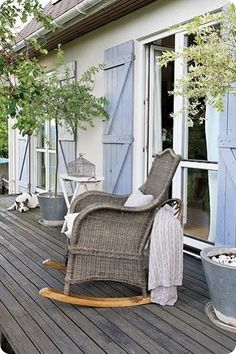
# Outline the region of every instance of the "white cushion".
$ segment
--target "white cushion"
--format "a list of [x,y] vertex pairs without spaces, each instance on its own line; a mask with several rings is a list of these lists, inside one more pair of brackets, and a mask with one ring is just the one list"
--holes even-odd
[[70,213],[68,214],[64,217],[66,221],[67,229],[66,233],[65,231],[66,236],[70,238],[72,231],[73,225],[75,218],[80,214],[78,213]]
[[129,207],[137,207],[146,205],[153,201],[153,196],[151,195],[147,195],[143,194],[140,190],[137,190],[131,194],[126,201],[124,205],[124,206]]

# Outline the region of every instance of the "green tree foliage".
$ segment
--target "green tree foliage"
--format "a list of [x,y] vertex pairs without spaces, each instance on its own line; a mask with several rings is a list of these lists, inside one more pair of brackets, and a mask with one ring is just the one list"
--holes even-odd
[[186,108],[189,113],[189,117],[190,123],[193,123],[194,117],[198,116],[201,119],[205,117],[199,115],[199,111],[205,112],[202,108],[205,104],[211,105],[221,112],[224,108],[224,96],[228,91],[236,95],[236,89],[232,85],[236,78],[236,8],[233,4],[225,8],[220,14],[209,14],[196,18],[190,23],[183,27],[178,28],[182,31],[185,30],[187,34],[194,37],[194,43],[188,47],[179,52],[169,51],[163,53],[161,61],[161,66],[166,66],[168,62],[178,59],[182,60],[183,64],[188,66],[188,71],[178,82],[172,94],[181,95],[186,99]]
[[10,117],[16,119],[16,123],[14,127],[17,127],[23,135],[32,133],[41,123],[32,118],[31,104],[34,97],[38,95],[41,89],[42,83],[42,78],[44,75],[44,69],[39,63],[37,59],[28,55],[28,49],[32,48],[35,53],[46,54],[47,52],[34,38],[26,42],[26,51],[17,52],[15,48],[17,40],[21,40],[16,30],[21,22],[23,24],[34,17],[37,21],[41,22],[43,26],[49,30],[54,30],[50,16],[44,15],[40,4],[38,0],[5,0],[0,7],[0,124],[1,128],[0,151],[6,153],[7,145],[7,121]]
[[0,157],[7,157],[8,155],[8,126],[7,121],[1,121],[0,124]]
[[109,119],[105,107],[108,103],[105,97],[95,97],[92,92],[93,80],[94,76],[102,67],[92,67],[86,71],[79,81],[73,83],[69,79],[64,81],[63,86],[60,80],[59,67],[62,63],[63,53],[59,46],[57,51],[55,69],[54,73],[49,77],[46,73],[46,69],[39,63],[38,56],[47,55],[47,50],[34,38],[29,40],[22,51],[16,51],[17,34],[14,29],[19,22],[26,23],[30,18],[34,18],[44,26],[47,30],[53,30],[56,28],[52,24],[51,18],[43,14],[42,8],[38,0],[5,0],[0,7],[0,132],[3,132],[0,142],[0,149],[4,150],[7,145],[7,120],[13,118],[14,122],[13,128],[17,128],[23,136],[26,135],[30,136],[39,130],[45,121],[55,121],[56,125],[56,162],[55,185],[55,195],[57,191],[58,155],[58,125],[64,125],[76,135],[77,128],[86,129],[93,126],[94,118]]
[[[60,67],[63,61],[59,60],[54,71],[51,76],[45,78],[44,82],[41,81],[40,95],[37,94],[31,105],[31,111],[33,111],[36,122],[49,121],[54,121],[56,128],[56,168],[54,181],[55,187],[55,196],[57,193],[58,166],[58,126],[65,126],[69,132],[73,132],[75,138],[75,142],[77,142],[77,129],[79,128],[85,130],[89,127],[93,127],[95,119],[107,120],[109,116],[105,109],[109,102],[105,97],[96,97],[92,92],[94,80],[94,75],[101,70],[102,66],[92,66],[84,73],[78,81],[72,81],[68,78],[68,74],[65,68],[63,83],[60,78]],[[60,47],[57,52],[57,57],[63,57]],[[18,127],[21,121],[18,119]],[[77,146],[75,146],[75,150],[77,151]],[[25,126],[25,121],[23,123]]]
[[[108,104],[108,100],[104,97],[97,97],[92,93],[95,74],[101,70],[102,66],[100,65],[90,67],[86,72],[82,74],[81,78],[77,81],[66,79],[68,75],[65,68],[64,78],[63,83],[60,78],[60,67],[55,69],[54,73],[46,80],[46,84],[37,99],[33,104],[33,109],[39,121],[41,116],[46,121],[54,120],[60,125],[64,125],[67,129],[75,134],[78,128],[85,130],[89,127],[94,127],[94,122],[95,118],[99,118],[105,120],[109,118],[108,114],[105,109]],[[59,48],[58,53],[61,57],[61,51]]]

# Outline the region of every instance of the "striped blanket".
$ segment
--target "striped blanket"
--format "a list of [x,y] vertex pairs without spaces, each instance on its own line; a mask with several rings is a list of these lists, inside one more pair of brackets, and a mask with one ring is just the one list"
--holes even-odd
[[151,301],[161,305],[173,305],[177,300],[177,286],[182,285],[183,271],[183,230],[180,222],[174,215],[174,210],[168,205],[166,205],[156,213],[151,234],[149,264],[149,275],[148,286],[151,291]]

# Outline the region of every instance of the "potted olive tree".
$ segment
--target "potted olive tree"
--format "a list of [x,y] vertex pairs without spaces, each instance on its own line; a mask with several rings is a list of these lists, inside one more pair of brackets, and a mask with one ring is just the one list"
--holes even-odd
[[[205,113],[204,105],[208,105],[219,111],[224,111],[224,100],[227,93],[236,97],[236,86],[233,84],[236,80],[236,10],[235,5],[231,4],[223,9],[219,14],[209,14],[197,18],[183,28],[193,39],[193,44],[178,52],[169,51],[164,53],[161,61],[161,65],[167,65],[168,62],[180,58],[188,67],[187,73],[177,83],[175,89],[172,94],[180,95],[185,98],[185,108],[188,113],[189,123],[193,125],[195,117],[202,120],[205,119],[204,115],[200,116],[199,112]],[[232,244],[230,246],[224,245],[214,246],[204,249],[201,253],[202,261],[207,281],[211,299],[211,303],[207,304],[205,310],[209,317],[214,323],[223,328],[236,333],[236,245]]]
[[[93,126],[93,120],[97,117],[104,119],[108,118],[105,108],[107,102],[104,97],[97,98],[93,95],[91,85],[93,79],[93,75],[102,67],[93,67],[88,70],[78,82],[71,83],[68,79],[68,85],[62,86],[56,72],[49,79],[46,74],[46,70],[40,63],[38,58],[47,54],[47,50],[34,37],[27,41],[24,50],[17,52],[15,48],[17,33],[14,28],[20,23],[25,24],[32,16],[46,28],[51,31],[55,29],[50,16],[44,15],[42,7],[38,0],[26,0],[18,1],[16,7],[15,0],[6,0],[0,4],[0,12],[4,15],[0,17],[1,32],[0,37],[0,119],[1,124],[0,130],[6,134],[7,120],[12,117],[14,120],[13,128],[16,128],[24,136],[28,136],[29,146],[32,135],[40,129],[46,120],[54,120],[56,124],[56,153],[57,159],[55,173],[55,188],[54,199],[56,198],[57,192],[58,152],[58,126],[65,124],[76,136],[77,128],[85,129],[89,126]],[[59,48],[58,54],[60,57],[61,53]],[[38,56],[33,56],[34,52]]]
[[[63,85],[61,84],[57,66],[54,72],[49,76],[45,82],[45,86],[31,107],[38,120],[41,116],[44,121],[55,121],[56,158],[54,178],[54,191],[39,194],[38,199],[43,219],[41,224],[52,226],[56,226],[62,224],[67,210],[63,195],[58,192],[58,178],[59,156],[58,152],[59,146],[59,137],[58,130],[60,126],[64,126],[66,129],[74,134],[75,146],[75,151],[77,151],[77,129],[85,130],[89,127],[93,127],[96,118],[104,120],[108,119],[108,114],[105,109],[108,102],[105,97],[96,97],[92,91],[94,76],[102,67],[98,66],[90,67],[81,77],[78,81],[63,80]],[[58,55],[61,58],[62,52],[59,48]],[[68,75],[65,71],[65,77]]]

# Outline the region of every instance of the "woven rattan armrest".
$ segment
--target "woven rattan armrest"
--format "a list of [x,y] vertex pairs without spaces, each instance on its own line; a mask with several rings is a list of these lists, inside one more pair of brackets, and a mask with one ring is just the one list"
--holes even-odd
[[79,212],[91,205],[97,203],[103,204],[105,203],[113,205],[118,205],[122,206],[125,202],[129,195],[116,195],[99,191],[88,191],[81,194],[74,199],[71,204],[70,209],[70,213],[74,213]]
[[78,245],[78,247],[100,248],[102,243],[106,244],[108,238],[109,245],[103,247],[110,247],[113,241],[116,249],[116,243],[124,237],[125,242],[129,239],[135,238],[144,245],[146,241],[144,235],[146,229],[148,233],[150,216],[153,212],[153,208],[151,205],[140,207],[127,207],[110,204],[102,204],[94,204],[81,211],[79,215],[76,218],[73,225],[70,241],[70,245]]

